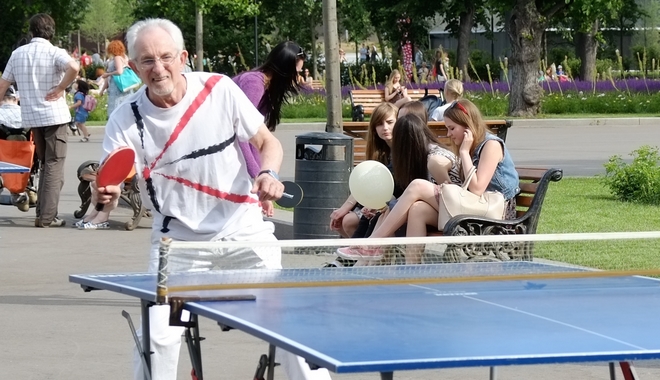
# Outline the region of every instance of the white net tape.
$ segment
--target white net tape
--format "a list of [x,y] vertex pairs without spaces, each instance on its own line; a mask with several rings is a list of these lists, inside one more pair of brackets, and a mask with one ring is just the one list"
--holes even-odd
[[473,236],[371,239],[305,240],[254,242],[178,242],[165,239],[161,249],[161,261],[162,269],[159,273],[159,291],[170,296],[200,296],[216,290],[247,288],[334,286],[351,286],[381,284],[424,283],[497,280],[520,280],[538,278],[554,278],[618,276],[635,274],[660,275],[660,232],[623,232],[617,233]]

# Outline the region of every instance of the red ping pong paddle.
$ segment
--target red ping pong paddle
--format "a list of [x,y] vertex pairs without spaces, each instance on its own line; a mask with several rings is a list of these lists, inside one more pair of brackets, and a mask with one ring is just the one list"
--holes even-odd
[[[99,167],[97,173],[96,180],[97,188],[115,185],[119,185],[124,181],[131,171],[134,165],[135,153],[130,147],[120,147],[110,153]],[[102,203],[97,203],[96,208],[97,211],[101,211],[104,206]]]

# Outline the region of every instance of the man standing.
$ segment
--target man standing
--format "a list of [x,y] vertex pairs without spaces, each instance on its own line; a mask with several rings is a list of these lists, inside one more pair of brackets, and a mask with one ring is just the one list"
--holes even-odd
[[[283,156],[282,146],[264,124],[264,118],[232,80],[224,75],[198,72],[182,74],[188,57],[181,32],[170,20],[148,19],[132,25],[126,35],[130,66],[140,77],[145,85],[116,108],[107,124],[103,148],[106,155],[117,148],[128,146],[136,152],[136,170],[140,178],[143,202],[153,210],[153,219],[149,270],[157,271],[159,239],[164,236],[183,241],[275,241],[273,224],[263,220],[259,201],[280,199],[284,189],[277,175]],[[151,341],[151,378],[155,380],[176,380],[182,328],[168,326],[169,305],[150,307]],[[217,254],[219,266],[226,269],[281,268],[281,252],[260,253],[246,250],[238,254]],[[330,378],[326,370],[311,370],[304,360],[278,349],[279,360],[292,379],[311,379],[310,373],[325,375],[314,379]],[[261,170],[252,183],[238,143],[248,141],[258,149],[261,159]],[[98,189],[93,183],[93,199],[105,204],[103,212],[111,212],[116,206],[120,191],[118,185]],[[139,356],[135,361],[135,379],[143,378],[143,369]]]
[[30,43],[16,49],[12,54],[0,80],[0,94],[4,94],[12,82],[16,83],[21,94],[21,111],[23,127],[32,129],[37,155],[43,164],[39,181],[35,226],[44,228],[65,226],[65,221],[57,217],[60,194],[64,181],[64,166],[67,149],[67,127],[71,117],[65,98],[66,87],[74,81],[79,69],[79,64],[69,56],[65,50],[52,45],[50,41],[55,33],[55,22],[48,14],[37,14],[29,19],[29,31],[32,37]]

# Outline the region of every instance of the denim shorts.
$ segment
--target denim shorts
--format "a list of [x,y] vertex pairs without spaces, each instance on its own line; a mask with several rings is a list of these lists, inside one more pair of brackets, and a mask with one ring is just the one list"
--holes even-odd
[[80,112],[76,112],[75,115],[74,121],[77,123],[85,123],[88,118],[89,114],[87,113]]

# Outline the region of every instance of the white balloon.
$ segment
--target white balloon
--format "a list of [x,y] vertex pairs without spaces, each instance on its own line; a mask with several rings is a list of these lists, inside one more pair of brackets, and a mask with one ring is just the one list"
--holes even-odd
[[386,203],[392,198],[394,187],[394,181],[390,170],[380,162],[372,160],[367,160],[357,165],[353,170],[349,178],[349,188],[351,193],[357,202],[370,209],[380,209],[386,206]]

